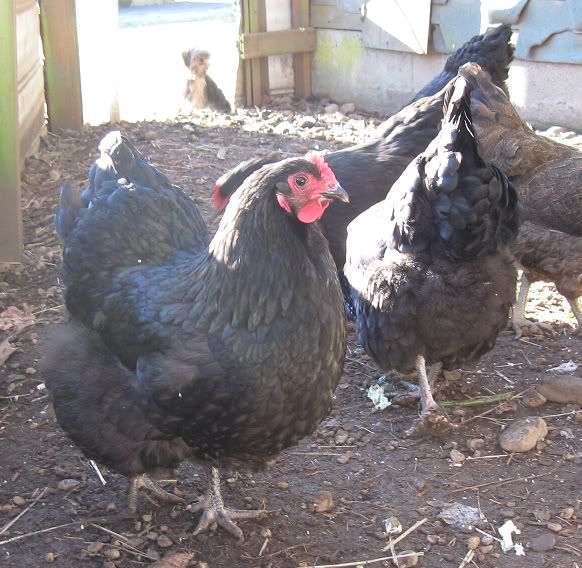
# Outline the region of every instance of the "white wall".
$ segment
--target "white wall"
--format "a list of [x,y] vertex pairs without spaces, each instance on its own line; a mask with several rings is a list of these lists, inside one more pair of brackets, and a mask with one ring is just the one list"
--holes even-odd
[[[313,74],[313,89],[315,95],[328,97],[339,103],[354,102],[360,109],[392,114],[406,104],[412,96],[440,71],[446,59],[445,55],[421,55],[392,51],[363,48],[360,31],[327,30],[319,29],[317,33],[317,47],[314,55]],[[578,96],[582,81],[582,65],[547,63],[517,60],[511,65],[509,85],[512,101],[524,119],[536,126],[560,125],[582,131],[582,97]]]

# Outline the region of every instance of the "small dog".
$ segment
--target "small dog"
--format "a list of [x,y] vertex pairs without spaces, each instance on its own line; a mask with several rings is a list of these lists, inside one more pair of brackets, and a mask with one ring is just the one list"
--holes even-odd
[[231,113],[231,107],[229,103],[221,90],[207,73],[209,65],[209,61],[210,54],[206,51],[193,48],[182,53],[182,57],[186,66],[191,71],[191,77],[188,79],[184,96],[192,105],[194,109],[208,108],[227,113]]

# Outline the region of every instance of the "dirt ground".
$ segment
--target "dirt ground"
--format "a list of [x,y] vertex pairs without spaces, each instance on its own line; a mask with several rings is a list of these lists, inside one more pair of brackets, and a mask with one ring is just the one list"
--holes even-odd
[[[78,134],[68,132],[47,137],[38,155],[29,159],[22,179],[26,249],[23,267],[0,273],[0,313],[14,305],[29,316],[24,329],[3,332],[18,349],[0,369],[0,566],[18,568],[52,565],[70,568],[143,566],[166,557],[165,568],[193,566],[216,568],[254,567],[277,568],[336,565],[353,566],[390,555],[385,520],[396,516],[405,531],[416,524],[416,528],[394,545],[396,552],[415,551],[421,555],[418,564],[426,567],[567,568],[582,566],[582,421],[574,406],[551,404],[529,409],[520,396],[501,404],[471,407],[462,404],[476,396],[530,391],[554,367],[568,361],[581,362],[581,340],[572,333],[574,320],[565,302],[550,285],[534,285],[527,315],[552,324],[557,333],[551,338],[530,337],[517,340],[508,331],[475,369],[461,372],[461,380],[442,386],[436,398],[456,403],[448,409],[459,427],[441,439],[410,440],[403,436],[417,413],[415,405],[376,411],[365,393],[380,374],[351,336],[345,372],[333,413],[310,438],[284,453],[261,474],[236,473],[223,481],[225,500],[232,507],[263,507],[272,512],[260,520],[239,523],[247,539],[239,545],[223,532],[191,536],[198,516],[179,506],[173,507],[142,499],[138,518],[127,518],[127,480],[102,468],[105,483],[54,422],[38,367],[39,347],[46,328],[64,317],[60,271],[61,248],[52,226],[59,185],[65,178],[82,187],[99,141],[110,127],[95,127]],[[243,111],[231,117],[209,114],[174,122],[121,125],[152,161],[188,192],[206,215],[210,212],[210,191],[215,179],[243,159],[279,148],[295,153],[357,141],[369,136],[377,121],[365,116],[321,116],[304,102],[298,110],[283,108]],[[500,431],[518,417],[544,416],[549,428],[548,438],[529,453],[508,455],[497,445]],[[199,465],[183,465],[168,487],[193,502],[206,488],[206,471]],[[473,529],[446,524],[438,515],[449,502],[477,508],[482,518]],[[498,541],[489,539],[508,518],[522,531],[515,539],[525,546],[525,556],[502,552]],[[463,565],[471,536],[484,539],[472,562]],[[467,457],[463,464],[450,458],[455,448]],[[481,438],[483,447],[474,452],[466,443]],[[183,551],[192,557],[172,556]]]

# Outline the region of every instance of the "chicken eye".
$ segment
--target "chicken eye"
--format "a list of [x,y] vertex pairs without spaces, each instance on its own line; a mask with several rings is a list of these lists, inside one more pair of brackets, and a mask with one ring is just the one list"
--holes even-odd
[[303,176],[299,176],[295,178],[295,182],[298,187],[304,187],[307,183],[307,178]]

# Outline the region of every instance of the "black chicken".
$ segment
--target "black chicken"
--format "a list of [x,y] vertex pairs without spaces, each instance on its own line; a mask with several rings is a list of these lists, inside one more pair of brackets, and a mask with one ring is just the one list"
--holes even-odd
[[[347,302],[347,312],[351,311],[348,288],[342,273],[345,262],[347,227],[350,222],[367,209],[385,198],[387,192],[412,160],[427,147],[437,134],[443,116],[442,111],[445,85],[456,76],[459,66],[469,61],[479,61],[492,75],[499,86],[505,89],[509,66],[513,58],[514,47],[509,43],[511,36],[511,26],[503,25],[473,38],[448,58],[444,70],[427,85],[415,98],[413,102],[379,126],[377,138],[369,142],[326,154],[325,159],[336,175],[339,182],[350,196],[350,205],[342,208],[332,204],[321,223],[340,276]],[[224,206],[244,178],[266,164],[277,160],[275,153],[243,163],[224,175],[215,184],[212,201],[218,206]]]
[[231,113],[231,106],[222,91],[208,74],[209,60],[210,54],[206,51],[193,48],[182,53],[182,57],[185,65],[190,71],[191,75],[187,81],[184,96],[190,103],[194,109],[199,109],[208,108],[226,113]]
[[472,362],[493,348],[498,334],[506,325],[516,286],[516,273],[509,250],[518,230],[516,192],[503,173],[494,166],[483,161],[478,154],[470,114],[470,86],[461,74],[447,89],[444,107],[445,116],[441,132],[423,153],[413,160],[382,202],[375,205],[355,219],[348,227],[345,273],[352,290],[359,340],[381,368],[406,372],[416,367],[420,388],[422,411],[420,422],[409,433],[432,427],[437,431],[448,424],[432,396],[424,362],[451,370]]
[[[101,143],[102,156],[92,171],[88,209],[69,185],[63,188],[56,225],[64,241],[65,302],[72,319],[47,345],[43,374],[60,424],[88,456],[131,478],[130,506],[136,507],[137,488],[150,489],[163,498],[164,492],[147,476],[169,470],[187,457],[212,461],[212,478],[209,495],[197,508],[205,510],[196,533],[216,522],[241,539],[242,531],[230,520],[259,514],[225,510],[220,493],[218,465],[238,464],[256,466],[310,432],[327,413],[342,370],[346,335],[340,289],[329,249],[317,223],[332,200],[348,200],[331,171],[319,155],[283,160],[249,177],[226,210],[216,235],[210,242],[201,214],[189,198],[146,162],[130,142],[115,131]],[[132,182],[131,171],[140,180],[150,179],[150,186]]]

